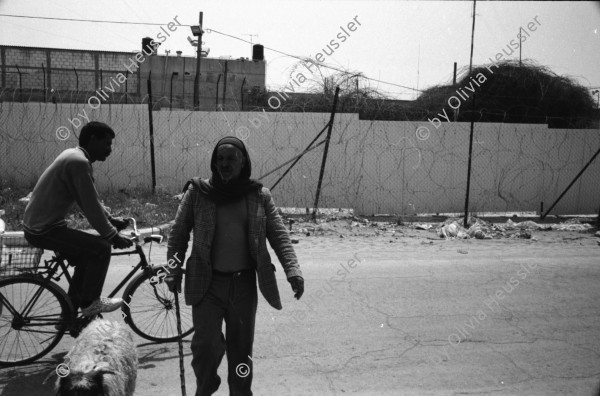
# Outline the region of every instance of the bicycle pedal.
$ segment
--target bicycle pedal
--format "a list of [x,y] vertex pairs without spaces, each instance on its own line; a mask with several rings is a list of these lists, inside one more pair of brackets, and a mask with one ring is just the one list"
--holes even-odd
[[74,338],[77,338],[80,333],[80,331],[79,329],[71,328],[69,331],[70,336]]

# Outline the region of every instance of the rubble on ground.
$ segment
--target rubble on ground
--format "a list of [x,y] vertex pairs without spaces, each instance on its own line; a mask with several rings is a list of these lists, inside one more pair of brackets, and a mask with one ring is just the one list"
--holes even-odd
[[[467,220],[467,228],[463,227],[464,217],[457,217],[449,218],[443,222],[407,222],[404,218],[393,221],[371,221],[366,218],[357,217],[351,212],[341,213],[337,210],[324,215],[320,213],[316,223],[312,220],[312,213],[302,213],[306,216],[285,217],[289,214],[285,210],[283,215],[286,226],[292,234],[317,235],[315,236],[330,235],[341,237],[352,235],[361,236],[383,236],[397,239],[401,236],[418,237],[405,233],[407,229],[426,231],[433,234],[442,239],[525,239],[536,241],[535,232],[547,231],[596,232],[595,227],[587,223],[596,220],[574,218],[555,224],[540,224],[530,220],[515,222],[516,218],[509,219],[502,223],[494,223],[472,216]],[[433,235],[427,239],[435,239]],[[595,234],[600,237],[600,231]]]
[[421,230],[428,230],[434,226],[430,224],[419,223],[421,224],[415,224],[415,228]]
[[473,238],[478,239],[515,238],[532,239],[532,231],[586,231],[595,227],[576,218],[570,219],[564,222],[556,224],[539,224],[533,221],[529,220],[517,223],[510,219],[503,223],[498,223],[494,224],[478,218],[470,217],[468,223],[469,227],[466,229],[460,225],[463,224],[463,218],[447,220],[437,228],[437,233],[440,238],[456,238],[460,239]]

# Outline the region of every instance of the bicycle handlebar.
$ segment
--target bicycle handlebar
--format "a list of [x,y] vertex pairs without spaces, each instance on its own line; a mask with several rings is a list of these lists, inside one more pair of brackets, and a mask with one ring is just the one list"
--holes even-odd
[[139,235],[140,235],[138,231],[136,222],[135,218],[131,217],[129,218],[125,218],[133,224],[133,228],[134,230],[131,234],[132,236],[139,237]]
[[[135,240],[136,243],[140,243],[140,233],[137,228],[137,224],[135,218],[131,217],[130,218],[126,218],[133,226],[133,230],[130,235],[132,236],[131,240]],[[146,243],[151,241],[155,241],[156,242],[161,243],[163,239],[162,235],[151,235],[148,237],[144,238],[143,242]]]

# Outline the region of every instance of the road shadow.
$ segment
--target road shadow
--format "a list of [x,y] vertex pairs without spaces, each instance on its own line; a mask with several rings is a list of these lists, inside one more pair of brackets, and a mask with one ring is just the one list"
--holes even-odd
[[[152,368],[156,367],[155,363],[165,362],[166,361],[179,358],[178,345],[176,342],[164,343],[157,343],[151,342],[137,345],[138,354],[139,370]],[[183,352],[184,358],[188,357],[192,355],[191,348],[191,341],[187,340],[183,340]]]
[[24,395],[31,396],[45,396],[53,394],[53,389],[54,381],[50,380],[45,384],[43,383],[49,374],[54,373],[56,366],[63,361],[66,352],[52,354],[52,355],[29,365],[0,369],[0,388],[2,388],[0,396],[20,396]]
[[[30,365],[20,366],[0,369],[0,396],[45,396],[52,395],[54,383],[56,376],[45,383],[43,383],[50,373],[54,373],[57,365],[63,362],[66,352],[61,352],[42,359]],[[158,366],[162,366],[162,362],[179,358],[177,343],[152,343],[137,344],[138,358],[139,363],[137,371],[155,368]],[[188,358],[191,356],[190,341],[184,339],[183,344],[184,357]]]

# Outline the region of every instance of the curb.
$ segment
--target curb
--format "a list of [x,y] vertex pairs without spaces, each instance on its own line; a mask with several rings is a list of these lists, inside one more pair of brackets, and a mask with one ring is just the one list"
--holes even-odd
[[[138,229],[139,234],[142,238],[149,235],[153,234],[157,234],[161,235],[166,238],[167,238],[174,223],[174,220],[169,222],[161,225]],[[24,231],[6,231],[1,233],[0,234],[0,238],[6,237],[12,242],[4,243],[9,244],[19,244],[23,243],[28,244],[24,237]],[[93,229],[80,230],[80,231],[97,235],[99,234]]]

